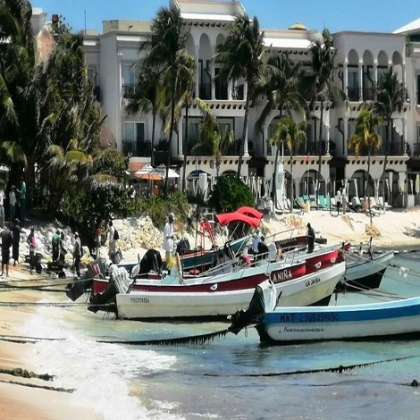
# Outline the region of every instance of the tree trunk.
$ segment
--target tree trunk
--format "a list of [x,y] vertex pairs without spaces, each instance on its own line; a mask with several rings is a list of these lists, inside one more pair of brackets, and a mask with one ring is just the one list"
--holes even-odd
[[369,213],[370,223],[372,226],[372,217],[371,206],[369,190],[368,188],[369,184],[370,175],[371,157],[371,153],[369,149],[368,156],[368,172],[367,170],[368,176],[366,189],[368,193],[368,199]]
[[188,118],[189,100],[187,99],[186,109],[185,114],[185,122],[186,120],[185,131],[183,141],[183,171],[182,186],[182,190],[185,194],[186,188],[186,179],[187,161],[187,157],[188,157],[186,149],[188,136]]
[[290,165],[291,183],[291,198],[290,203],[291,201],[290,213],[293,213],[294,194],[293,175],[293,155],[291,151],[290,156]]
[[315,197],[316,203],[318,203],[319,189],[321,175],[322,163],[322,146],[321,141],[322,143],[323,125],[323,121],[324,103],[323,99],[321,99],[320,106],[320,125],[319,129],[318,150],[318,172],[316,178],[316,184]]
[[383,166],[382,182],[383,188],[383,211],[385,214],[385,195],[386,175],[386,169],[388,157],[389,146],[389,142],[391,133],[392,125],[392,121],[391,117],[388,118],[386,134],[385,147],[385,152]]
[[238,161],[238,167],[237,178],[240,178],[241,174],[241,169],[244,152],[245,141],[247,141],[249,112],[249,101],[250,93],[249,89],[248,89],[246,97],[245,106],[245,111],[243,128],[241,141],[239,158]]
[[174,122],[175,114],[175,91],[177,83],[177,79],[176,77],[175,83],[173,87],[171,102],[171,112],[170,131],[168,141],[168,152],[166,172],[165,179],[165,193],[166,197],[168,195],[168,191],[169,169],[171,161],[171,147],[173,135]]
[[155,108],[153,108],[152,119],[152,135],[151,154],[151,165],[154,166],[154,150],[155,136],[155,132],[156,118],[157,112]]

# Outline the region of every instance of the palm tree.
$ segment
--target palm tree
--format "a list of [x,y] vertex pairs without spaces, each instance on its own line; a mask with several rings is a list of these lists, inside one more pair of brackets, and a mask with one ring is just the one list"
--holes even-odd
[[215,63],[220,64],[220,71],[217,77],[221,80],[234,81],[242,77],[247,86],[247,91],[245,99],[245,110],[238,165],[237,177],[240,176],[245,143],[248,139],[248,128],[249,110],[250,104],[260,80],[263,65],[264,37],[264,33],[260,31],[259,21],[255,16],[251,22],[246,14],[243,16],[237,16],[229,28],[229,33],[225,41],[217,46],[216,55],[214,59]]
[[[356,120],[356,125],[354,134],[348,139],[348,148],[354,151],[357,157],[362,153],[367,151],[368,157],[368,168],[367,170],[368,174],[367,178],[369,183],[370,176],[371,156],[374,150],[374,149],[379,150],[381,143],[381,138],[377,133],[377,128],[380,123],[380,118],[374,114],[372,110],[362,108]],[[372,225],[372,216],[370,202],[370,195],[366,184],[365,189],[368,196],[369,210],[370,222]]]
[[[393,71],[393,67],[390,67],[390,69],[382,74],[378,84],[377,95],[373,110],[382,120],[386,121],[387,125],[385,141],[385,153],[383,165],[383,186],[385,186],[385,175],[389,151],[389,145],[392,140],[393,129],[392,125],[393,121],[392,116],[393,112],[401,112],[407,96],[405,87],[398,79],[398,75]],[[383,210],[385,211],[385,196]]]
[[[322,152],[323,124],[325,105],[326,102],[333,101],[337,102],[345,100],[345,93],[334,84],[334,81],[337,70],[335,63],[335,58],[337,51],[334,47],[333,42],[333,38],[329,30],[325,28],[322,32],[322,36],[312,43],[310,47],[311,59],[311,71],[305,79],[303,84],[306,91],[311,102],[311,107],[313,102],[320,101],[320,115],[318,141],[318,160],[317,185],[318,186],[322,167]],[[316,187],[316,199],[318,199],[318,187]]]
[[293,212],[293,199],[294,195],[293,186],[293,151],[297,145],[306,139],[306,122],[302,121],[298,124],[289,116],[282,118],[277,124],[272,138],[270,140],[271,143],[277,146],[278,150],[282,145],[286,145],[289,151],[290,157],[291,190],[291,201],[290,212]]
[[134,95],[129,100],[125,108],[126,112],[130,114],[143,113],[147,113],[151,111],[152,115],[152,128],[151,151],[151,165],[154,166],[154,154],[155,134],[156,120],[161,104],[162,100],[160,80],[161,78],[161,72],[160,70],[142,63],[137,84]]
[[216,177],[218,178],[220,174],[221,158],[226,149],[233,141],[233,132],[229,129],[228,125],[221,126],[216,120],[212,114],[210,109],[206,103],[200,99],[196,99],[195,102],[198,106],[202,114],[202,121],[200,125],[202,141],[193,148],[193,152],[196,153],[205,154],[210,152],[215,158],[216,166]]
[[51,194],[47,209],[52,212],[58,208],[62,197],[64,193],[70,184],[81,184],[88,178],[89,172],[93,164],[93,159],[91,155],[87,154],[83,151],[83,146],[78,144],[77,140],[73,139],[69,144],[67,150],[60,146],[54,144],[48,147],[46,152],[49,159],[49,170],[51,190]]
[[[258,131],[262,132],[267,118],[275,108],[279,111],[278,119],[281,120],[285,112],[290,117],[293,110],[301,115],[306,108],[306,101],[299,91],[299,87],[302,77],[301,62],[295,63],[290,59],[287,53],[281,52],[272,52],[267,56],[263,67],[262,78],[260,84],[256,89],[256,95],[266,95],[267,101],[255,126]],[[277,148],[275,157],[273,179],[274,201],[277,204],[277,188],[276,184],[277,180],[277,170],[280,152],[280,148]]]
[[148,45],[150,49],[148,54],[145,59],[145,63],[155,69],[163,69],[161,80],[161,84],[164,88],[170,104],[170,120],[168,146],[168,158],[165,182],[165,191],[168,192],[168,177],[170,162],[170,150],[172,142],[175,120],[175,114],[177,99],[177,94],[184,78],[188,78],[191,71],[191,58],[186,49],[186,45],[188,33],[188,29],[182,20],[178,10],[170,10],[166,8],[161,8],[151,25],[152,35],[151,41]]

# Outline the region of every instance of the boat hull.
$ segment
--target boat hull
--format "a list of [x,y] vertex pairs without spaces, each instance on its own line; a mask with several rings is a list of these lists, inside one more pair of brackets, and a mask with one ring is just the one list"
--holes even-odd
[[[219,288],[202,292],[195,292],[185,293],[177,291],[168,292],[134,291],[128,294],[117,294],[116,298],[117,314],[119,318],[128,319],[159,319],[196,318],[225,317],[238,311],[246,309],[253,295],[255,287],[237,290],[223,291]],[[277,294],[281,292],[281,305],[309,305],[325,300],[332,295],[338,281],[344,273],[345,263],[343,262],[321,271],[302,276],[298,279],[277,282],[274,286]],[[267,275],[263,275],[262,281],[267,280]]]
[[392,259],[394,255],[394,251],[389,251],[382,254],[376,254],[373,259],[367,259],[348,261],[345,277],[346,286],[347,290],[374,289],[379,288],[385,271],[389,263]]
[[257,329],[260,335],[261,341],[282,344],[287,344],[319,341],[342,340],[378,340],[420,336],[420,298],[415,298],[400,301],[384,302],[372,304],[324,307],[275,309],[275,311],[267,311],[264,316],[263,322],[258,325]]

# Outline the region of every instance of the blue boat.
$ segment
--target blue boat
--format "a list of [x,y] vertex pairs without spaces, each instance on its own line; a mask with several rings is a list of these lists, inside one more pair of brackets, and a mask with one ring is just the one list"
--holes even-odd
[[[261,342],[281,344],[292,344],[322,341],[340,340],[359,341],[363,340],[370,341],[376,340],[395,339],[420,338],[420,297],[376,303],[317,307],[277,307],[276,297],[266,292],[272,290],[263,282],[257,287],[256,294],[260,294],[260,298],[254,298],[247,312],[253,315],[245,317],[250,324],[254,323],[259,334]],[[233,332],[237,333],[239,329],[234,324],[241,325],[242,321],[238,321],[234,318],[231,328]]]

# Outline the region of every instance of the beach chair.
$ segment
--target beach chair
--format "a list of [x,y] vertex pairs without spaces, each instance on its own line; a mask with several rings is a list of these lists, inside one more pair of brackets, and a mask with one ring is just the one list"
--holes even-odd
[[[384,198],[381,196],[379,196],[376,200],[375,198],[375,203],[373,207],[378,210],[383,210],[384,208]],[[391,210],[392,208],[393,207],[386,202],[385,203],[385,210]]]
[[324,210],[329,210],[329,206],[327,205],[327,201],[325,196],[323,195],[319,195],[318,198],[319,204],[318,202],[319,209]]

